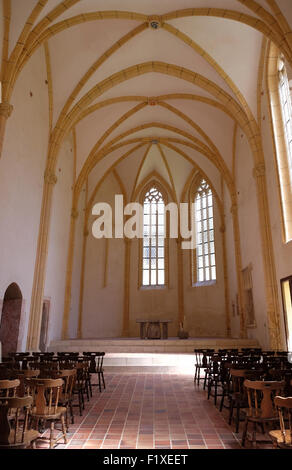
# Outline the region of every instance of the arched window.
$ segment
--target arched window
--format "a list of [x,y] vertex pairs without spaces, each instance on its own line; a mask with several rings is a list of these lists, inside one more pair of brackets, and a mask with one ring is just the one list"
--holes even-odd
[[194,201],[194,213],[196,232],[196,254],[195,258],[196,262],[193,273],[194,280],[198,283],[216,280],[216,267],[215,250],[214,229],[213,206],[213,197],[211,188],[206,181],[202,179],[196,191]]
[[144,198],[143,205],[144,210],[143,217],[143,241],[142,280],[142,286],[161,286],[165,285],[165,203],[161,193],[154,184],[146,193]]
[[292,115],[291,92],[289,86],[289,82],[285,65],[284,57],[280,57],[278,61],[279,83],[279,90],[283,123],[286,144],[287,150],[290,179],[292,182]]
[[281,202],[282,230],[284,242],[287,243],[292,240],[292,138],[292,106],[291,93],[289,87],[289,78],[291,79],[292,75],[289,77],[290,70],[286,66],[284,57],[273,43],[271,43],[268,50],[267,73],[267,79],[269,98],[270,113],[272,120],[272,127],[275,146],[275,152],[279,185],[279,197]]

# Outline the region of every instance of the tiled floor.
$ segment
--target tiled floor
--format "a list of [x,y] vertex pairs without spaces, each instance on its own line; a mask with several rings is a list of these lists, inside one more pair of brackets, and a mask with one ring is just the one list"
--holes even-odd
[[[67,446],[61,443],[55,448],[112,449],[202,449],[231,449],[240,448],[240,442],[241,432],[237,436],[234,432],[234,426],[229,426],[227,422],[227,411],[220,412],[214,405],[212,399],[207,400],[206,392],[194,385],[193,376],[165,373],[125,373],[106,373],[106,390],[100,393],[97,387],[93,387],[93,397],[87,402],[82,417],[78,416],[78,408],[74,408],[75,416],[75,424],[70,426]],[[36,447],[47,445],[44,441]]]

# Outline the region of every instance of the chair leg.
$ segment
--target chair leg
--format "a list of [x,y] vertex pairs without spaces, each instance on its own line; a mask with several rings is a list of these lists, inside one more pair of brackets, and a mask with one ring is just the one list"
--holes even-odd
[[105,381],[103,372],[101,373],[102,377],[103,384],[104,390],[106,388],[105,383]]
[[72,400],[70,400],[69,403],[70,410],[71,420],[71,424],[74,424],[74,418],[73,409]]
[[54,421],[52,419],[50,426],[50,449],[52,449],[54,447],[53,442],[54,425]]
[[230,402],[229,417],[229,425],[233,424],[232,423],[233,413],[234,406],[234,402],[232,398]]
[[240,432],[239,431],[240,414],[240,406],[238,402],[237,406],[236,419],[236,433]]
[[242,437],[242,444],[243,448],[245,445],[246,437],[247,433],[248,425],[249,422],[247,417],[245,420],[245,421]]
[[224,404],[224,401],[226,393],[225,394],[225,389],[223,389],[222,395],[220,403],[219,411],[222,412]]
[[254,422],[253,427],[252,439],[253,447],[256,447],[256,428],[257,430],[256,426],[256,422]]
[[217,404],[217,394],[218,384],[216,379],[215,381],[214,396],[214,403],[216,407]]
[[66,428],[65,423],[64,415],[62,413],[61,417],[62,429],[64,439],[64,443],[67,444]]
[[99,390],[101,393],[101,374],[102,373],[98,372],[98,380]]

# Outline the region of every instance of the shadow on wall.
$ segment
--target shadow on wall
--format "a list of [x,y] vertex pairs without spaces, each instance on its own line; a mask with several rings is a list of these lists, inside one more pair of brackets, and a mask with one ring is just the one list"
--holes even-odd
[[0,340],[2,344],[2,356],[6,356],[8,353],[17,351],[17,347],[19,331],[22,303],[23,300],[21,291],[19,287],[16,283],[11,283],[8,287],[5,292],[2,311],[0,327]]

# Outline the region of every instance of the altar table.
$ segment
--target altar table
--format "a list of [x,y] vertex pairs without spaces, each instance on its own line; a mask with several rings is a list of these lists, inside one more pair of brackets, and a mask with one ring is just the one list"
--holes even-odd
[[[168,323],[169,323],[173,322],[170,320],[136,320],[137,323],[140,323],[140,338],[143,339],[161,339],[161,335],[163,340],[168,338]],[[162,326],[162,336],[161,333],[161,324]]]

